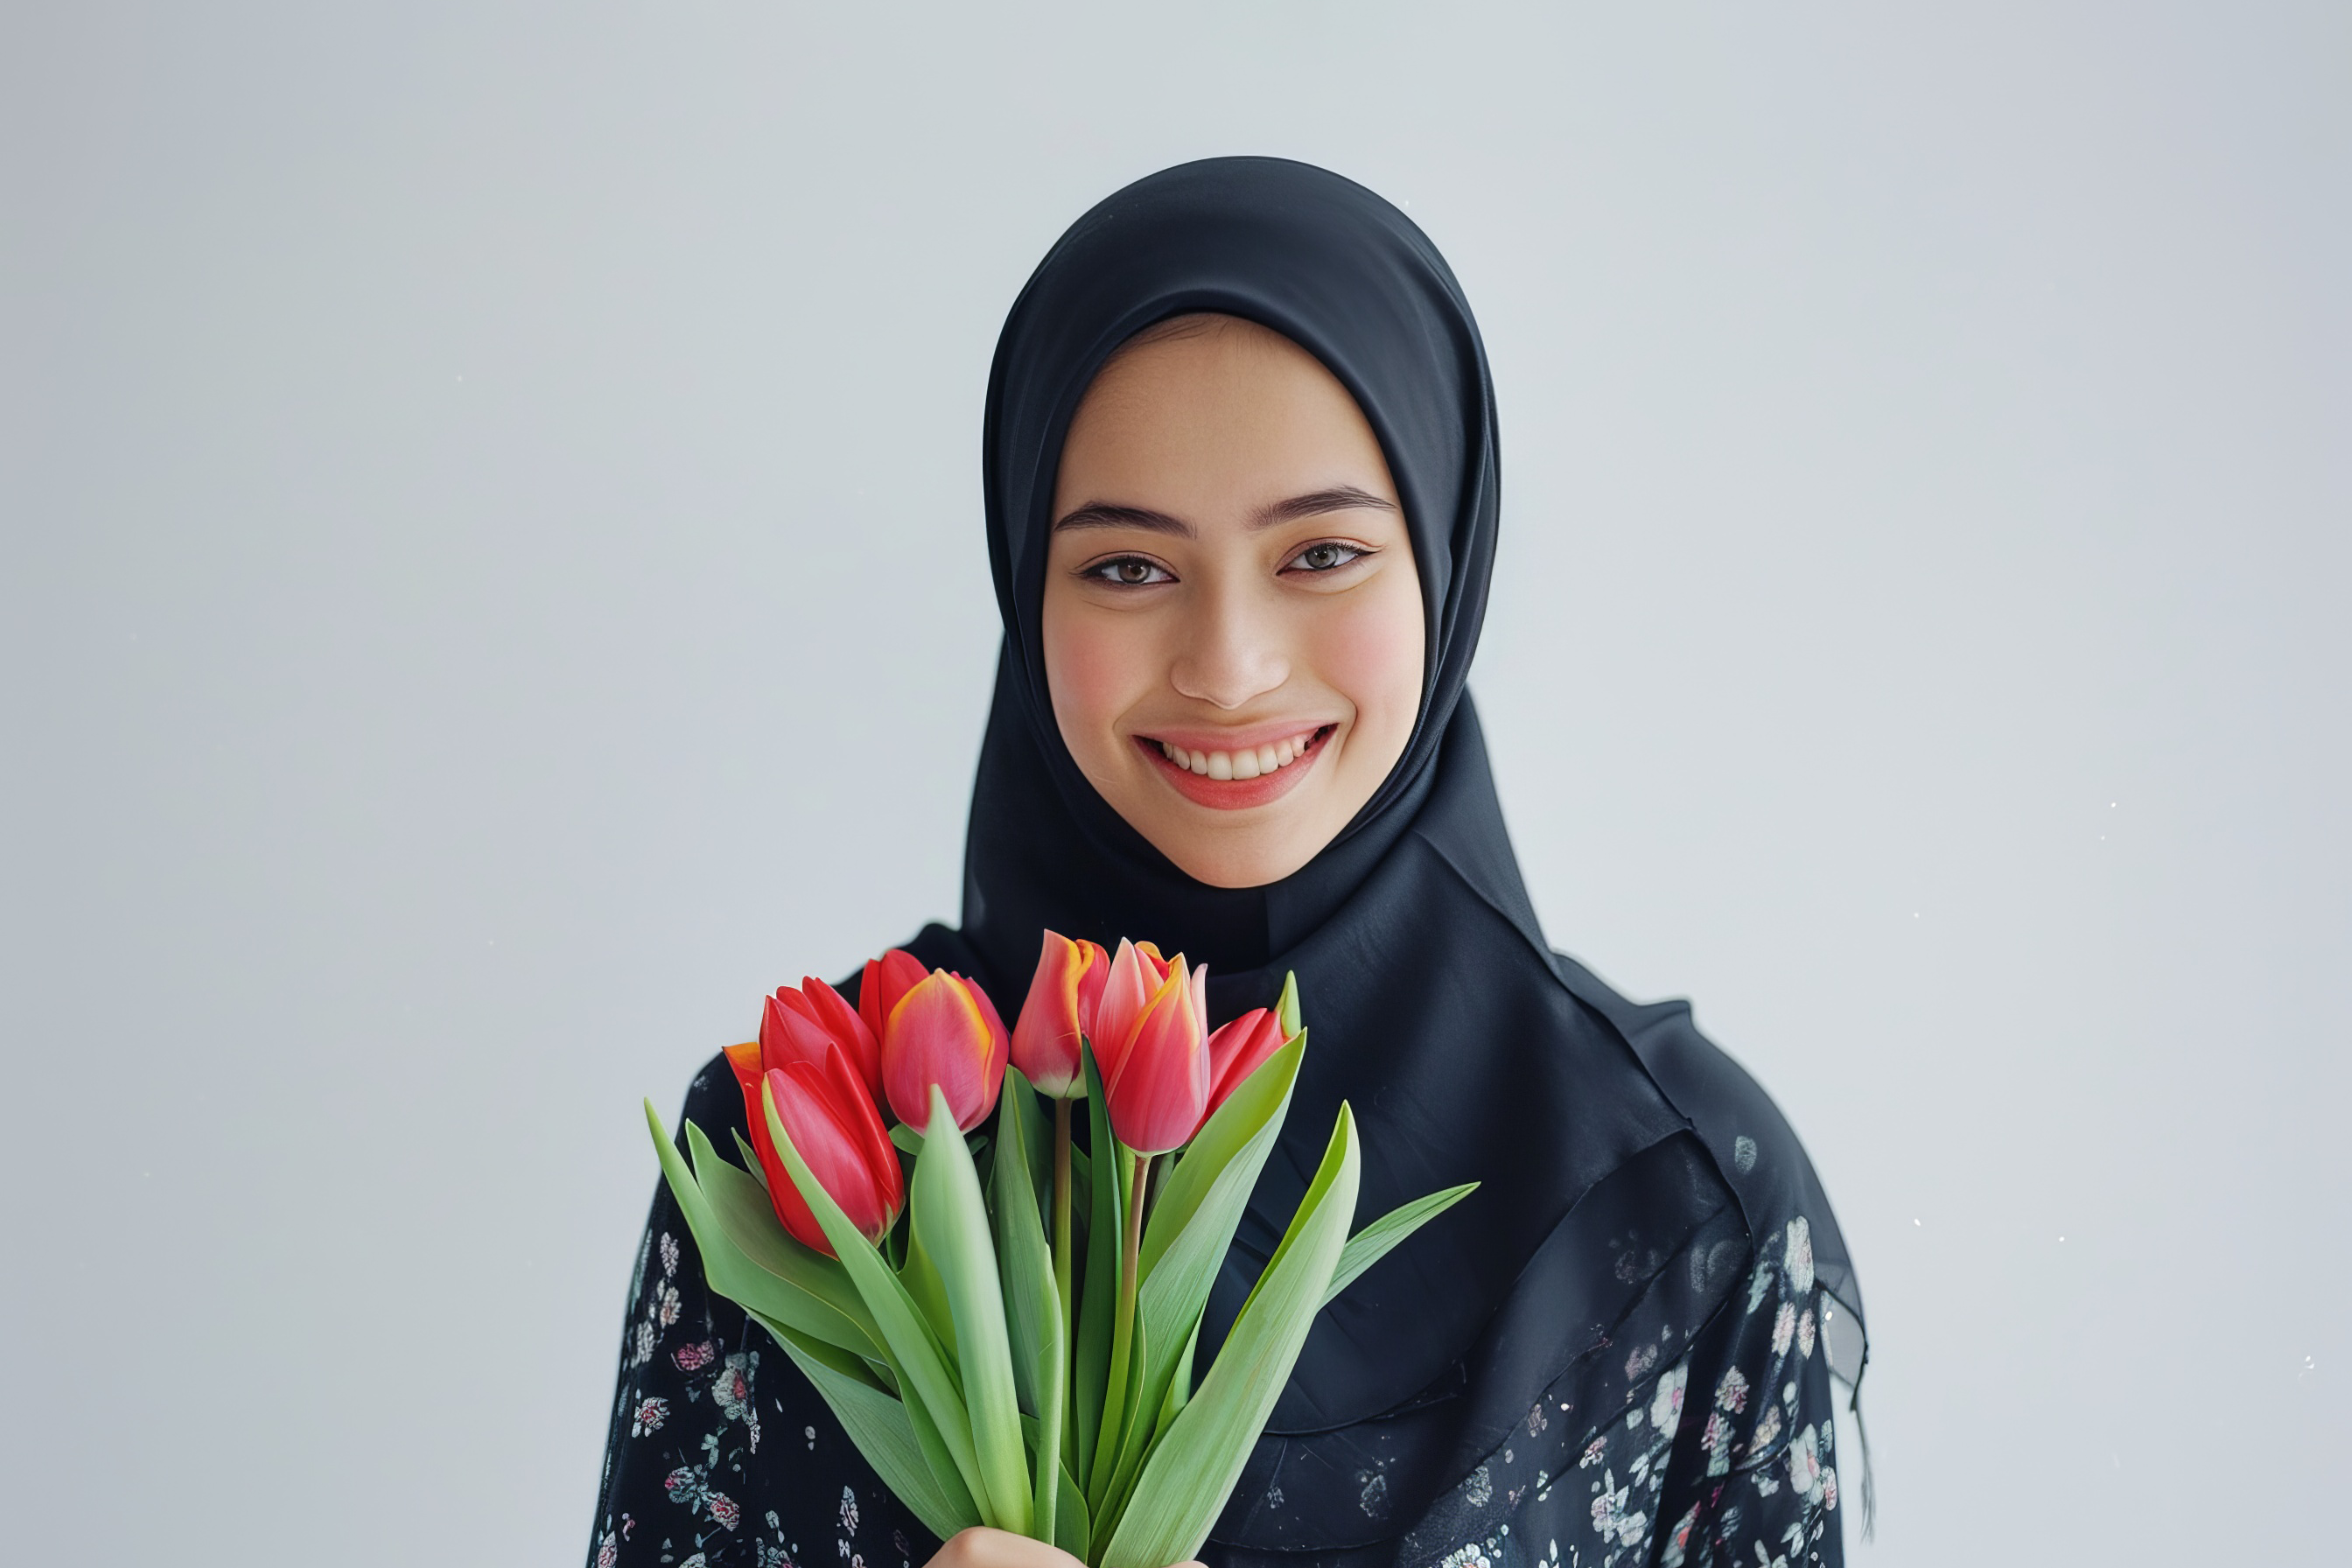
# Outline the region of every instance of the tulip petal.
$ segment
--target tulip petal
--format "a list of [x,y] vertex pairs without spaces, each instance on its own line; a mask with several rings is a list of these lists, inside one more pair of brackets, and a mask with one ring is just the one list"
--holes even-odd
[[1084,967],[1078,982],[1078,1018],[1081,1030],[1090,1035],[1108,975],[1109,956],[1100,945],[1081,938],[1076,944],[1084,952]]
[[761,1045],[764,1068],[782,1068],[796,1061],[822,1062],[835,1039],[800,993],[787,986],[765,999],[761,1031]]
[[1212,1068],[1212,1084],[1208,1110],[1213,1115],[1235,1089],[1286,1042],[1278,1015],[1269,1009],[1256,1009],[1229,1023],[1210,1037],[1209,1047]]
[[976,986],[945,971],[938,971],[908,991],[889,1014],[882,1038],[884,1081],[891,1109],[901,1121],[917,1128],[927,1124],[930,1088],[936,1085],[944,1092],[960,1127],[968,1131],[992,1111],[1001,1086],[1006,1050],[1002,1025]]
[[[823,1063],[802,1061],[766,1072],[764,1084],[808,1169],[856,1226],[872,1241],[886,1234],[903,1205],[903,1179],[863,1084],[840,1047],[834,1047]],[[782,1222],[797,1239],[831,1254],[832,1249],[798,1187],[787,1177],[771,1184],[771,1196]]]
[[816,977],[804,976],[799,990],[811,1016],[816,1020],[832,1039],[842,1046],[878,1105],[883,1100],[880,1074],[878,1036],[867,1026],[862,1016],[827,983]]
[[1081,945],[1048,930],[1044,934],[1039,962],[1010,1041],[1010,1058],[1042,1093],[1055,1099],[1066,1098],[1077,1075],[1079,1040],[1084,1028],[1081,987],[1087,958]]
[[1154,971],[1146,955],[1150,943],[1140,948],[1124,938],[1108,965],[1104,991],[1097,1004],[1095,1032],[1090,1037],[1107,1082],[1115,1076],[1127,1043],[1164,974]]
[[1209,1062],[1199,1012],[1192,1000],[1185,962],[1180,955],[1139,1019],[1121,1058],[1105,1084],[1109,1113],[1118,1140],[1139,1153],[1160,1153],[1180,1147],[1198,1130],[1205,1111],[1210,1085]]
[[991,1073],[1000,1079],[1009,1055],[1009,1036],[999,1013],[982,987],[976,982],[959,974],[954,976],[969,992],[985,1024],[991,1045]]
[[900,949],[891,949],[879,959],[866,962],[861,980],[858,1012],[877,1044],[881,1040],[888,1016],[904,995],[925,978],[927,972],[919,959]]
[[761,1085],[764,1076],[762,1047],[755,1041],[727,1047],[725,1054],[745,1098],[747,1119],[751,1129],[753,1152],[771,1189],[782,1178],[782,1169],[760,1110]]

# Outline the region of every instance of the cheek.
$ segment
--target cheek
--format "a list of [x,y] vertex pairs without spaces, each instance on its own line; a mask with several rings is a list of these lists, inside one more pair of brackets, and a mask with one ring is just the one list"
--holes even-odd
[[1380,584],[1366,596],[1349,595],[1318,628],[1312,652],[1318,677],[1357,709],[1357,744],[1377,759],[1383,773],[1402,752],[1419,707],[1423,669],[1422,607],[1416,584]]
[[1148,639],[1138,636],[1128,617],[1107,614],[1081,603],[1057,603],[1049,590],[1041,629],[1048,684],[1057,725],[1074,755],[1085,767],[1118,747],[1113,726],[1152,685],[1154,671]]

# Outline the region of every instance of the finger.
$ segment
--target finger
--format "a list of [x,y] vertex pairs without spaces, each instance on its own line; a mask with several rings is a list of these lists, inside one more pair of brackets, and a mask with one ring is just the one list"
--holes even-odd
[[1049,1544],[1000,1530],[971,1526],[950,1539],[932,1561],[937,1568],[1086,1568],[1078,1559]]

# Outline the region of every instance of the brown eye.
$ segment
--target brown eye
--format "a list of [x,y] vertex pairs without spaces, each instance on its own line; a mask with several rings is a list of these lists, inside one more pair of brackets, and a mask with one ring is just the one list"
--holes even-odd
[[1173,574],[1157,563],[1144,557],[1114,557],[1085,568],[1081,574],[1112,585],[1139,587],[1175,581]]

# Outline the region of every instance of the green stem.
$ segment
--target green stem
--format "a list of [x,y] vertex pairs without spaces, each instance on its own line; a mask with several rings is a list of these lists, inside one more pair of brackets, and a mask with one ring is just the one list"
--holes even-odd
[[[1126,1214],[1104,1422],[1096,1447],[1094,1481],[1106,1497],[1116,1462],[1123,1447],[1126,1424],[1138,1415],[1127,1407],[1138,1293],[1143,1208],[1152,1155],[1137,1155]],[[1106,1498],[1099,1495],[1089,1500],[1097,1507]]]
[[[1072,1199],[1072,1108],[1067,1098],[1055,1100],[1055,1157],[1053,1179],[1053,1258],[1059,1310],[1063,1330],[1064,1392],[1074,1396],[1076,1327],[1073,1312],[1074,1247]],[[1063,1425],[1063,1449],[1073,1448],[1076,1422],[1074,1410]]]
[[1148,1180],[1153,1156],[1146,1154],[1138,1158],[1123,1240],[1119,1310],[1116,1321],[1118,1341],[1123,1346],[1130,1342],[1139,1283],[1139,1254]]

